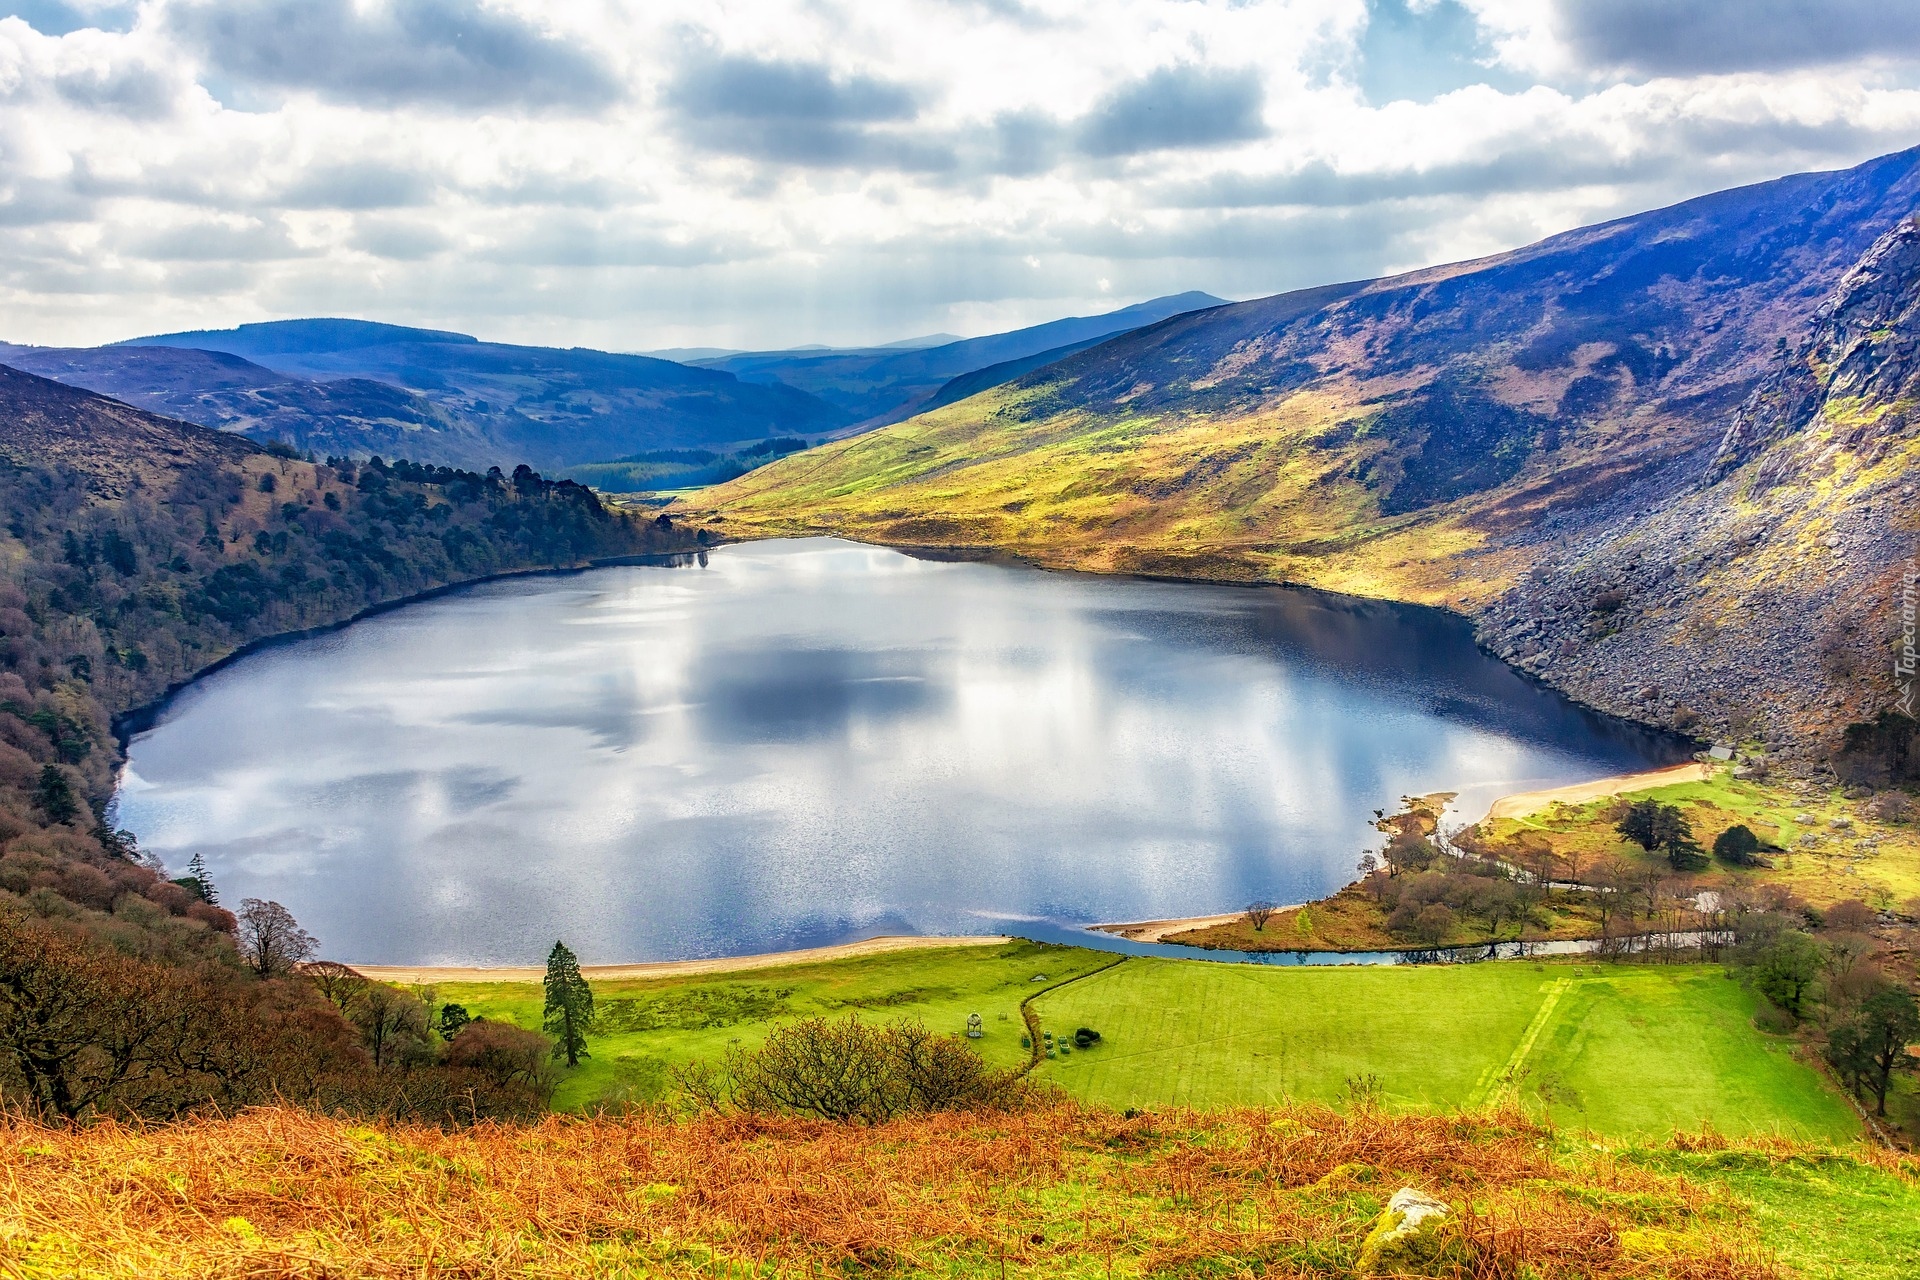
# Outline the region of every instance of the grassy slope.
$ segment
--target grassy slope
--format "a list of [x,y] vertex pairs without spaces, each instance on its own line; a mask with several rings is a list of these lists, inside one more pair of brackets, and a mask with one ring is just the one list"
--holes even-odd
[[[1776,866],[1765,869],[1734,869],[1716,863],[1705,883],[1780,883],[1819,906],[1856,897],[1880,905],[1904,904],[1920,896],[1920,828],[1911,822],[1898,825],[1879,822],[1839,792],[1820,792],[1737,778],[1724,768],[1711,779],[1625,794],[1621,800],[1651,799],[1680,807],[1706,847],[1726,828],[1740,822],[1787,852],[1771,855]],[[1606,799],[1481,824],[1495,850],[1524,839],[1546,840],[1557,852],[1576,852],[1586,864],[1605,855],[1643,863],[1650,856],[1618,835],[1607,815],[1615,801]]]
[[[1349,1077],[1374,1072],[1392,1106],[1444,1109],[1510,1100],[1547,1109],[1556,1121],[1615,1134],[1652,1134],[1711,1123],[1727,1133],[1782,1132],[1804,1137],[1843,1140],[1856,1132],[1851,1113],[1783,1044],[1751,1028],[1752,997],[1714,970],[1690,967],[1622,969],[1505,963],[1453,968],[1282,968],[1136,959],[1038,997],[1044,1028],[1062,1037],[1085,1024],[1103,1032],[1099,1047],[1042,1063],[1041,1074],[1084,1100],[1110,1105],[1216,1106],[1341,1100]],[[1008,1066],[1023,1060],[1018,1002],[1043,987],[1111,963],[1107,953],[1018,943],[1003,947],[904,953],[755,972],[597,985],[597,1000],[616,1025],[659,1024],[595,1036],[593,1058],[568,1075],[557,1100],[563,1108],[621,1096],[652,1098],[670,1092],[672,1064],[720,1055],[733,1038],[750,1044],[781,1020],[813,1014],[919,1018],[935,1029],[959,1031],[969,1012],[981,1012],[987,1031],[979,1046],[989,1060]],[[539,988],[526,984],[446,985],[438,993],[477,1012],[537,1026]],[[1551,995],[1550,1016],[1534,1026]]]
[[1777,1258],[1805,1280],[1874,1280],[1912,1277],[1920,1250],[1920,1216],[1916,1216],[1914,1183],[1849,1160],[1808,1156],[1767,1159],[1739,1150],[1697,1153],[1659,1152],[1645,1154],[1639,1163],[1731,1193],[1744,1201],[1752,1222]]
[[1100,418],[1078,410],[1049,412],[1042,406],[1049,389],[1002,388],[894,426],[790,458],[691,499],[688,504],[723,531],[740,537],[823,531],[880,542],[1001,547],[1050,565],[1108,572],[1158,572],[1207,577],[1296,581],[1355,594],[1439,603],[1487,596],[1507,583],[1519,560],[1482,552],[1486,537],[1448,510],[1382,518],[1376,497],[1343,472],[1377,445],[1347,440],[1344,429],[1362,412],[1355,399],[1332,389],[1304,392],[1242,417],[1171,413]]

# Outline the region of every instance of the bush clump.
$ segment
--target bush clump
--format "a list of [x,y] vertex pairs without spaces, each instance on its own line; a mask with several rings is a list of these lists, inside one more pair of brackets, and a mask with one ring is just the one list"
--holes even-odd
[[815,1117],[836,1122],[878,1124],[901,1116],[950,1111],[1022,1109],[1035,1092],[1016,1073],[992,1068],[960,1037],[936,1034],[917,1021],[877,1025],[850,1016],[841,1020],[808,1018],[776,1029],[757,1049],[730,1048],[720,1064],[693,1063],[675,1073],[687,1098],[702,1110]]

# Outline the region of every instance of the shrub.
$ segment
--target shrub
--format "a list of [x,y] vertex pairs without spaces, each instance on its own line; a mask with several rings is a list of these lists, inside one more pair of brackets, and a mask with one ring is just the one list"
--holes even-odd
[[881,1123],[902,1115],[961,1110],[1017,1108],[1031,1097],[1017,1073],[992,1069],[962,1038],[935,1034],[916,1021],[876,1026],[849,1015],[845,1020],[807,1019],[778,1028],[756,1049],[731,1048],[719,1068],[697,1063],[676,1073],[683,1090],[694,1103],[708,1110],[735,1108],[749,1113],[811,1116],[838,1122]]
[[1877,921],[1877,914],[1862,901],[1855,899],[1839,902],[1825,911],[1820,922],[1823,929],[1841,933],[1868,933]]

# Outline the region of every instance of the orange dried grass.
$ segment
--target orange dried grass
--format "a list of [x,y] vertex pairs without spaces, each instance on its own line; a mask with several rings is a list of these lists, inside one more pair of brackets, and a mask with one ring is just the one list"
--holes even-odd
[[[1555,1157],[1551,1136],[1517,1116],[1391,1116],[1312,1109],[1125,1117],[1066,1105],[1018,1115],[926,1117],[870,1129],[777,1119],[561,1118],[459,1131],[363,1125],[278,1107],[163,1127],[49,1128],[18,1120],[0,1127],[0,1274],[247,1277],[704,1275],[819,1274],[829,1269],[939,1274],[1147,1274],[1200,1271],[1225,1276],[1346,1275],[1386,1195],[1410,1182],[1456,1204],[1462,1277],[1670,1275],[1678,1280],[1756,1280],[1775,1272],[1740,1239],[1716,1234],[1705,1192],[1687,1183],[1603,1158],[1572,1167]],[[1622,1242],[1649,1225],[1663,1234],[1653,1261]]]

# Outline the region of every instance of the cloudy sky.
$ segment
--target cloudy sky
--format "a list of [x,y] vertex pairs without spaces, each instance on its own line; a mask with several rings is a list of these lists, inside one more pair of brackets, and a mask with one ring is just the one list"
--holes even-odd
[[345,315],[460,329],[494,339],[621,348],[882,341],[930,331],[975,334],[1197,288],[1236,299],[1497,251],[1576,225],[1791,171],[1837,167],[1920,143],[1920,0],[789,0],[0,0],[0,143],[0,340],[79,344],[166,330],[307,315]]

